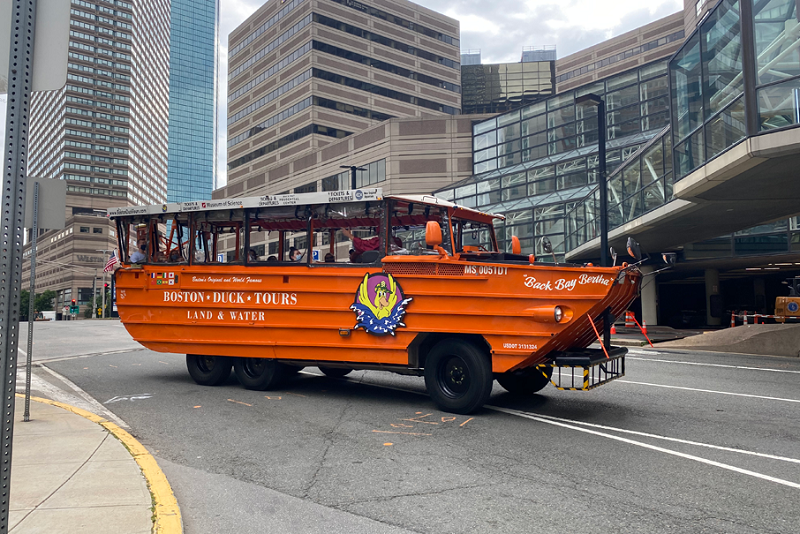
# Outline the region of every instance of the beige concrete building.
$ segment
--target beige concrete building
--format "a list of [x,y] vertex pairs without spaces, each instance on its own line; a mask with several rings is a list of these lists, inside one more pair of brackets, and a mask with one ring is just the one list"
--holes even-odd
[[684,26],[684,12],[678,12],[603,42],[560,59],[556,60],[556,93],[561,93],[639,66],[669,57],[678,49],[683,42],[685,33],[691,32],[693,28],[687,30]]
[[357,187],[374,186],[382,187],[385,194],[396,194],[429,192],[468,177],[472,172],[472,123],[484,119],[489,115],[474,116],[461,115],[448,117],[391,119],[301,157],[296,157],[257,173],[244,180],[237,180],[214,192],[213,198],[223,198],[294,192],[325,191],[350,188],[350,171],[341,167],[359,166],[365,169],[357,171]]
[[233,185],[246,181],[254,183],[267,173],[279,175],[288,163],[393,117],[429,117],[458,115],[461,106],[459,48],[459,25],[457,21],[405,0],[374,0],[362,2],[343,0],[270,0],[229,36],[228,182]]

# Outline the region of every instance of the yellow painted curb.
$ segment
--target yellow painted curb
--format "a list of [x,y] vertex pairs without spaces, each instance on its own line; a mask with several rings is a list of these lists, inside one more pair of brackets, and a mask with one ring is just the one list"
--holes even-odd
[[[35,397],[29,397],[34,401],[55,406],[74,413],[102,426],[119,439],[127,448],[140,467],[147,481],[154,502],[155,512],[155,519],[153,527],[153,534],[182,534],[183,530],[179,506],[167,479],[154,458],[140,442],[119,426],[95,414],[76,407],[47,399]],[[17,397],[24,398],[23,394],[16,394]]]

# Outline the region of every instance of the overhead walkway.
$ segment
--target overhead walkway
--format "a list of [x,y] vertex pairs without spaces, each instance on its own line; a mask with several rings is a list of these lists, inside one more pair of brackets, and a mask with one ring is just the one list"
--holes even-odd
[[[671,127],[667,127],[608,177],[609,244],[624,249],[625,237],[632,235],[650,250],[663,250],[739,231],[800,213],[800,66],[800,25],[796,0],[721,0],[669,61]],[[599,257],[599,193],[597,189],[567,214],[566,243],[568,261]]]

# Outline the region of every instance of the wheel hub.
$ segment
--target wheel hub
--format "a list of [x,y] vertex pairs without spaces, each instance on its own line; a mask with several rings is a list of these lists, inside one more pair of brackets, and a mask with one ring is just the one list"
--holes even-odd
[[460,356],[452,356],[446,360],[441,368],[440,383],[444,391],[450,396],[455,397],[462,395],[470,388],[470,375],[466,364]]

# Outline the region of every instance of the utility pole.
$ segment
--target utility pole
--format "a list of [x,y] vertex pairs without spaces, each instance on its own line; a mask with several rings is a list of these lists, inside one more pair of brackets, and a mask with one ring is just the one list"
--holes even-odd
[[1,22],[10,28],[9,59],[7,86],[6,138],[3,150],[3,189],[2,230],[0,234],[0,269],[3,274],[3,282],[0,288],[0,321],[2,328],[0,335],[0,370],[3,374],[1,390],[4,422],[0,431],[0,443],[3,453],[0,463],[0,533],[8,533],[16,381],[19,340],[19,325],[23,246],[24,241],[25,179],[27,173],[29,126],[29,108],[33,75],[33,61],[36,0],[15,0],[12,4],[10,20],[5,19]]
[[91,304],[91,315],[92,319],[96,319],[95,307],[96,297],[96,289],[97,273],[97,269],[95,269],[95,271],[93,279],[93,294]]
[[[102,306],[101,317],[105,319],[106,303],[106,271],[104,267],[103,274],[102,300]],[[96,252],[102,252],[106,254],[113,252],[113,250],[101,249],[103,250],[96,250]]]
[[[576,105],[586,105],[595,106],[597,111],[598,143],[598,177],[600,221],[600,266],[608,267],[608,256],[609,252],[608,237],[608,217],[607,212],[608,208],[606,174],[606,108],[604,99],[597,94],[591,93],[580,97],[575,100]],[[606,347],[610,347],[610,329],[613,319],[608,308],[603,311],[604,330],[603,335],[603,343]]]

